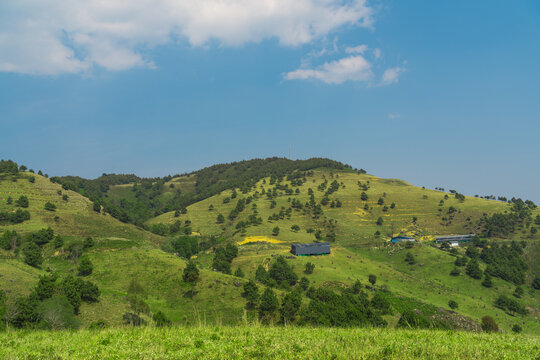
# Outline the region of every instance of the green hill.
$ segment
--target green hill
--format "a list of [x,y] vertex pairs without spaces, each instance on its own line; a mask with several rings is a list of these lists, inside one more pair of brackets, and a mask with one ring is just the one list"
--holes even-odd
[[[29,211],[30,219],[17,223],[7,219],[0,224],[0,234],[15,230],[18,234],[18,245],[0,252],[0,289],[6,290],[8,311],[16,298],[33,293],[41,275],[58,274],[53,286],[57,293],[67,292],[62,282],[71,275],[97,285],[100,291],[99,302],[83,302],[77,319],[85,327],[102,320],[116,327],[126,322],[124,315],[135,312],[147,323],[155,323],[151,316],[160,313],[176,324],[239,324],[257,318],[257,310],[248,308],[242,295],[247,279],[255,279],[258,267],[276,268],[281,254],[298,279],[305,277],[313,289],[302,291],[299,306],[292,318],[294,323],[343,325],[345,320],[334,319],[326,299],[335,297],[346,312],[353,303],[364,304],[356,324],[382,321],[394,328],[404,313],[417,311],[430,327],[478,330],[481,316],[491,316],[506,333],[517,325],[527,333],[540,333],[540,291],[533,289],[532,282],[539,273],[540,235],[533,231],[539,221],[540,211],[531,203],[515,199],[507,202],[465,196],[455,191],[446,192],[415,187],[401,180],[379,178],[326,159],[295,162],[282,159],[267,159],[214,166],[191,174],[164,178],[141,179],[133,175],[105,175],[94,181],[71,177],[49,179],[32,173],[4,174],[0,180],[0,213],[13,214],[16,209]],[[307,257],[290,257],[290,244],[330,241],[332,252],[329,256]],[[432,241],[435,235],[482,234],[472,247],[442,249]],[[32,242],[39,242],[44,261],[38,269],[25,264],[24,246]],[[192,285],[181,279],[187,261],[174,253],[194,260],[200,271],[199,281]],[[269,283],[274,289],[279,306],[301,286]],[[226,244],[237,244],[238,253],[227,266],[217,257]],[[466,275],[466,267],[453,265],[459,257],[470,263],[477,261],[481,280]],[[65,242],[58,247],[53,239],[42,243],[34,234],[48,227]],[[414,236],[417,243],[392,245],[388,240],[395,235]],[[77,276],[82,257],[93,263],[93,272],[87,276]],[[323,316],[316,320],[310,314],[315,303],[324,308]],[[15,203],[23,195],[28,198],[28,208],[22,208]],[[483,286],[484,271],[492,275],[490,286]],[[304,274],[308,261],[316,266],[313,274]],[[93,237],[94,246],[84,247],[86,237]],[[458,308],[449,312],[449,301],[457,302]],[[235,273],[239,268],[244,278],[216,271]],[[377,277],[374,285],[368,282],[369,274]],[[266,288],[258,278],[259,294]],[[376,308],[381,300],[388,310]],[[280,313],[276,309],[274,321],[279,321]],[[129,222],[146,221],[138,227]],[[449,275],[456,266],[460,274]],[[515,297],[516,285],[523,291]]]

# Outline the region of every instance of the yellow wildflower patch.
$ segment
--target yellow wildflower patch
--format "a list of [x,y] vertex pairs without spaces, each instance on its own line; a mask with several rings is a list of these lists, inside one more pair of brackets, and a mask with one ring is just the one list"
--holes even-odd
[[354,215],[363,216],[365,216],[369,214],[364,210],[358,207],[356,207],[355,212],[353,212]]
[[284,242],[267,236],[246,236],[243,241],[236,243],[239,245],[248,244],[246,243],[261,242],[273,243],[275,244],[282,243]]

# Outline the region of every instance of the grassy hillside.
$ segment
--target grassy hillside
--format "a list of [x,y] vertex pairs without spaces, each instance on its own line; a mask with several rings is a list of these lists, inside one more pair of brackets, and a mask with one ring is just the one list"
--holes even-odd
[[[10,299],[29,294],[36,285],[40,276],[46,274],[49,268],[63,276],[76,273],[80,261],[71,258],[69,250],[71,244],[81,244],[87,236],[93,237],[95,245],[83,253],[94,263],[94,272],[86,278],[96,284],[101,291],[100,302],[92,304],[83,303],[80,316],[83,326],[87,326],[94,321],[104,320],[110,325],[122,325],[122,316],[128,309],[128,303],[125,297],[130,279],[137,279],[144,287],[148,294],[147,301],[152,312],[161,310],[172,320],[189,324],[205,319],[214,323],[239,321],[243,313],[243,303],[240,299],[240,291],[233,283],[232,277],[202,269],[202,280],[196,301],[184,297],[184,293],[192,288],[180,279],[186,262],[159,249],[163,238],[129,224],[123,223],[107,214],[94,212],[90,201],[78,193],[62,189],[60,185],[52,183],[45,177],[28,173],[25,175],[34,177],[34,183],[21,176],[13,182],[12,178],[0,180],[0,211],[13,211],[18,207],[14,204],[8,205],[7,200],[10,196],[14,201],[22,195],[28,196],[31,219],[18,224],[0,224],[0,234],[7,230],[16,230],[22,237],[43,228],[50,227],[64,239],[64,245],[57,250],[51,242],[43,246],[44,262],[40,269],[24,264],[22,252],[0,250],[0,289],[6,291]],[[48,202],[56,204],[56,211],[46,211],[43,206]],[[221,294],[219,304],[215,302],[213,296],[217,292]],[[68,195],[67,201],[63,199],[63,195]]]
[[[510,210],[510,204],[502,202],[466,196],[464,201],[457,200],[454,194],[415,187],[401,180],[383,179],[351,171],[345,172],[336,172],[321,170],[306,178],[306,182],[299,186],[292,186],[290,181],[282,181],[282,185],[294,190],[298,189],[299,194],[288,195],[279,189],[275,198],[275,207],[271,208],[271,201],[261,193],[271,191],[275,185],[269,185],[269,179],[260,180],[252,190],[244,194],[237,190],[238,198],[254,197],[252,203],[233,221],[228,220],[227,215],[236,207],[237,199],[231,199],[232,190],[225,191],[217,195],[189,206],[186,214],[175,218],[175,212],[169,212],[149,220],[148,225],[160,223],[171,224],[178,220],[182,221],[191,220],[193,230],[205,235],[224,234],[239,241],[248,236],[272,236],[272,229],[278,225],[280,229],[278,240],[289,242],[303,242],[315,240],[314,234],[305,233],[309,229],[320,230],[326,233],[328,221],[336,221],[335,231],[337,240],[340,244],[348,246],[358,246],[385,242],[393,235],[399,234],[417,236],[427,240],[431,239],[436,235],[445,235],[480,232],[477,222],[485,214],[502,213]],[[327,188],[321,191],[317,188],[326,181],[329,186],[334,180],[341,185],[337,191],[328,196],[330,204],[322,207],[324,214],[317,219],[301,210],[293,209],[290,216],[276,221],[269,221],[268,217],[290,207],[292,200],[297,200],[303,205],[309,201],[308,189],[312,188],[317,204],[323,198]],[[236,226],[240,220],[246,221],[251,213],[263,219],[262,225],[247,227],[245,231],[237,231]],[[218,214],[223,214],[227,221],[223,224],[218,224],[216,220]],[[517,233],[516,238],[529,240],[529,235],[525,230],[525,234]],[[331,207],[331,201],[341,201],[341,207]],[[291,225],[299,225],[300,231],[291,231]],[[364,202],[361,198],[363,192],[367,194],[368,200]],[[383,225],[376,225],[379,217],[383,220]],[[363,191],[359,183],[369,188]],[[379,199],[383,199],[383,205],[378,205]],[[381,236],[374,236],[377,231],[381,232]],[[536,234],[535,240],[540,239],[540,235]],[[231,200],[227,203],[223,203],[226,198]],[[534,215],[540,214],[538,208]]]
[[[92,201],[76,192],[65,189],[41,176],[27,173],[14,181],[10,178],[0,179],[0,211],[14,211],[18,206],[7,203],[8,196],[15,200],[22,195],[28,196],[31,219],[18,224],[0,224],[0,231],[13,230],[26,235],[48,226],[64,238],[64,245],[58,248],[49,243],[42,246],[44,261],[40,270],[26,265],[20,252],[0,250],[0,289],[7,291],[9,301],[30,293],[48,269],[62,276],[77,275],[80,258],[74,258],[71,249],[74,244],[80,246],[88,235],[96,242],[82,254],[94,264],[94,273],[83,278],[96,284],[102,292],[98,303],[83,303],[78,318],[84,328],[101,319],[111,326],[122,326],[124,314],[130,311],[128,288],[134,278],[142,288],[149,308],[141,317],[152,324],[151,315],[160,312],[177,324],[216,324],[237,325],[257,317],[257,310],[245,310],[246,300],[241,296],[246,279],[253,279],[258,266],[270,267],[278,255],[288,256],[291,243],[327,240],[332,241],[332,255],[286,259],[299,278],[305,276],[314,287],[330,289],[338,293],[351,288],[358,279],[370,298],[381,292],[390,303],[394,312],[383,316],[390,327],[395,326],[404,310],[420,310],[427,316],[451,316],[457,321],[479,321],[484,314],[493,317],[504,332],[519,324],[527,334],[540,333],[540,292],[530,287],[532,277],[540,273],[537,255],[539,251],[540,235],[531,236],[529,223],[520,227],[508,237],[496,241],[524,240],[526,245],[523,257],[530,267],[523,295],[517,301],[528,310],[527,316],[511,314],[493,306],[499,295],[512,296],[515,284],[493,277],[493,287],[487,288],[467,275],[462,267],[460,276],[449,276],[457,256],[465,256],[465,247],[452,254],[432,245],[433,236],[444,234],[478,233],[483,230],[479,220],[487,214],[511,212],[511,204],[415,187],[401,180],[383,179],[354,170],[317,169],[304,172],[291,172],[289,178],[267,177],[252,181],[248,187],[225,190],[188,206],[186,213],[172,211],[149,220],[145,225],[150,229],[168,227],[178,222],[182,225],[180,232],[159,236],[130,224],[123,223],[107,214],[94,212]],[[184,282],[181,277],[187,261],[160,249],[168,238],[177,238],[187,227],[201,242],[217,236],[217,243],[193,257],[200,270],[200,281],[194,285]],[[214,248],[231,243],[239,244],[239,254],[232,262],[232,270],[242,269],[245,279],[213,271]],[[196,176],[192,175],[172,177],[160,185],[158,199],[173,198],[198,190]],[[107,197],[117,203],[137,201],[135,184],[116,184],[107,187]],[[411,248],[389,245],[389,237],[399,234],[414,236],[420,241]],[[275,290],[280,304],[290,289],[282,287]],[[310,275],[303,274],[306,262],[315,263],[315,272]],[[449,300],[458,302],[457,313],[447,312]],[[377,275],[376,286],[367,283],[368,275]],[[56,211],[45,210],[45,203],[55,204]],[[303,308],[311,302],[305,293],[302,299]],[[415,259],[414,266],[405,261],[407,254]],[[327,196],[328,203],[315,210]],[[222,214],[225,220],[218,224],[218,214]],[[212,170],[218,179],[220,167]],[[244,206],[237,212],[239,200]],[[540,214],[537,208],[532,217]],[[487,264],[480,263],[481,271]],[[223,178],[229,182],[232,175]]]
[[[129,224],[124,224],[104,212],[98,213],[92,210],[92,201],[76,192],[62,189],[61,185],[52,183],[49,179],[36,174],[27,173],[14,179],[0,179],[0,211],[14,211],[18,208],[15,204],[7,205],[7,200],[11,197],[14,203],[22,194],[29,199],[29,206],[26,210],[30,211],[31,219],[19,224],[0,224],[0,231],[13,230],[23,234],[44,228],[51,227],[55,232],[67,237],[84,237],[89,236],[103,238],[108,238],[112,237],[145,241],[160,242],[160,237]],[[45,210],[44,205],[48,202],[56,205],[56,211]],[[33,183],[29,181],[30,176],[35,179]],[[67,200],[62,199],[67,194]]]
[[140,359],[230,359],[247,358],[268,359],[272,358],[287,359],[442,359],[537,359],[540,342],[539,337],[496,334],[497,335],[457,332],[367,329],[346,329],[242,326],[238,327],[211,327],[115,329],[101,331],[53,332],[33,332],[0,334],[0,357],[7,360],[24,358],[41,359],[68,359],[72,358],[85,359],[119,358]]
[[[318,170],[300,186],[294,186],[286,180],[280,184],[295,190],[292,196],[279,189],[273,209],[269,199],[263,194],[273,190],[269,178],[259,181],[254,189],[244,194],[236,189],[237,198],[231,199],[233,191],[229,190],[188,207],[187,213],[176,216],[174,212],[164,214],[148,221],[148,226],[190,221],[195,234],[223,236],[240,245],[240,255],[233,263],[233,268],[240,267],[248,277],[253,277],[258,264],[268,264],[277,254],[288,255],[291,243],[316,241],[315,232],[320,229],[323,239],[329,232],[335,232],[336,238],[330,256],[289,260],[300,277],[307,261],[316,263],[316,272],[308,277],[315,286],[348,287],[357,279],[365,282],[369,274],[377,275],[378,283],[401,295],[418,299],[438,307],[447,308],[449,299],[459,302],[458,312],[476,319],[489,314],[508,332],[514,324],[521,324],[528,333],[540,332],[540,293],[529,288],[520,301],[530,309],[530,316],[518,318],[492,306],[498,295],[511,294],[516,286],[506,281],[495,279],[493,288],[484,288],[479,281],[465,275],[462,268],[460,276],[450,276],[456,256],[432,246],[433,236],[481,232],[478,221],[484,214],[509,212],[511,204],[468,196],[461,202],[454,194],[415,187],[401,180],[383,179],[350,171],[338,172]],[[308,188],[312,188],[318,204],[326,192],[317,189],[325,180],[329,184],[335,180],[340,184],[340,188],[329,196],[330,201],[341,201],[341,207],[323,206],[323,214],[317,219],[303,210],[292,209],[291,215],[278,220],[268,220],[269,216],[291,206],[292,201],[298,200],[303,204],[309,201]],[[528,230],[522,229],[513,234],[513,239],[528,241],[525,256],[531,266],[530,276],[536,272],[539,265],[535,259],[540,237],[530,237]],[[388,242],[391,236],[400,234],[414,236],[421,241],[410,250],[401,246],[391,246]],[[232,221],[227,216],[236,206],[238,199],[253,196],[252,202]],[[237,224],[248,219],[253,214],[263,219],[262,223],[238,229]],[[201,254],[197,260],[205,267],[211,267],[211,254]],[[403,260],[409,251],[416,259],[417,264],[410,266]],[[223,214],[226,220],[223,224],[217,224],[217,214]],[[460,248],[457,255],[465,257],[465,248]],[[277,225],[281,229],[278,235],[271,234]],[[368,195],[367,202],[361,199],[362,191]],[[383,219],[383,225],[376,225],[379,217]],[[384,202],[381,206],[377,203],[381,197]],[[301,230],[290,229],[297,224]],[[336,226],[328,226],[331,220]],[[368,186],[367,190],[359,186]],[[376,236],[378,230],[382,235]]]

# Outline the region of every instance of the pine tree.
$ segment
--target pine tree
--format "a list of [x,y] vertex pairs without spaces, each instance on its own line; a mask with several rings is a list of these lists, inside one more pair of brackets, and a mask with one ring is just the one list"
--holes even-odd
[[275,314],[275,312],[278,308],[278,301],[275,294],[271,288],[266,288],[261,297],[261,298],[258,310],[259,318],[263,323],[269,323],[273,321]]

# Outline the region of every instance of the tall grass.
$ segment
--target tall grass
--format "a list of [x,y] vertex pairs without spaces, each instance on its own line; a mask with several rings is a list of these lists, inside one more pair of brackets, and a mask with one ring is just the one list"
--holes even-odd
[[506,334],[484,334],[459,332],[390,330],[386,329],[356,329],[277,327],[267,327],[251,325],[240,327],[207,327],[203,326],[159,328],[120,328],[97,331],[85,330],[71,332],[65,331],[54,332],[34,331],[9,332],[0,334],[0,358],[5,359],[414,359],[537,359],[540,352],[540,337]]

